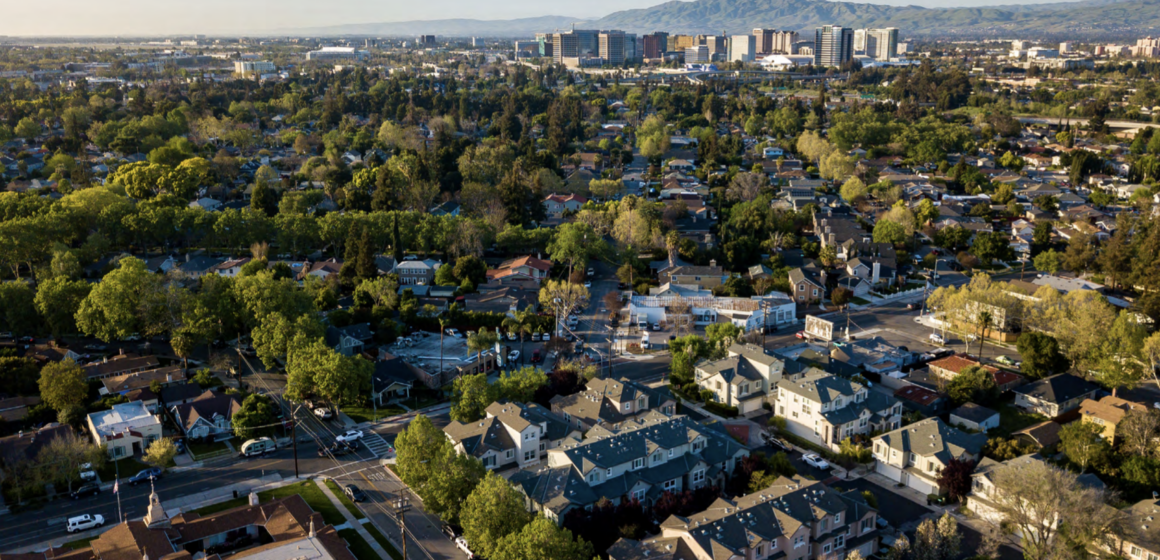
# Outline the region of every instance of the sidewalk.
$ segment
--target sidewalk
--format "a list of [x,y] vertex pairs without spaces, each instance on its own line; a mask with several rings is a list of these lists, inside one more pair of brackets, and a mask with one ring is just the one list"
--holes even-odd
[[387,552],[370,534],[363,526],[361,522],[355,518],[342,502],[337,498],[321,478],[313,478],[314,482],[333,504],[340,513],[345,517],[350,528],[355,529],[360,535],[382,560],[390,560],[391,556]]

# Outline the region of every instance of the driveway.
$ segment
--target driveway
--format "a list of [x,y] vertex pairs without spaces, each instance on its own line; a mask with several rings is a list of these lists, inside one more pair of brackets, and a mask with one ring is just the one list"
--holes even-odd
[[854,480],[834,482],[831,486],[845,490],[870,491],[877,499],[879,515],[897,529],[906,530],[912,530],[916,527],[922,516],[934,512],[924,506],[913,502],[887,489],[881,487],[865,479],[858,479]]

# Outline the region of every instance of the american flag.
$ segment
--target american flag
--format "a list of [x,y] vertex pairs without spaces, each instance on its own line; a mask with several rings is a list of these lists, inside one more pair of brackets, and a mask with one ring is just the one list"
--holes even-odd
[[119,480],[118,478],[115,482],[113,489],[113,493],[115,494],[118,492],[119,486]]

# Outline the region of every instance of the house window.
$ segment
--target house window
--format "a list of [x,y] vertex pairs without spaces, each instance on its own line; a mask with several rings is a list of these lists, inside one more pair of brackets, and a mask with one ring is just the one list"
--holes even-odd
[[631,409],[631,403],[626,403],[622,406],[624,407],[624,411],[630,411]]
[[673,457],[675,454],[675,449],[669,449],[668,451],[668,455],[669,457]]
[[611,478],[612,474],[612,470],[613,469],[610,468],[606,469],[606,476],[610,478]]
[[546,443],[542,442],[541,442],[539,446],[540,451],[545,451],[546,449]]
[[823,554],[827,554],[830,553],[831,549],[831,543],[827,543],[823,545]]
[[777,541],[775,540],[771,540],[769,544],[769,549],[772,553],[772,551],[777,549]]
[[801,291],[805,291],[805,286],[806,285],[802,284],[798,286],[798,290]]
[[665,482],[663,486],[664,490],[674,490],[677,486],[677,479],[673,479]]
[[695,483],[703,482],[705,479],[705,470],[699,470],[692,473],[692,482]]
[[508,449],[510,450],[506,450],[505,455],[506,459],[510,459],[514,457],[514,450]]
[[490,455],[485,457],[484,457],[482,462],[485,467],[489,468],[495,466],[495,455]]
[[632,466],[633,469],[638,469],[642,467],[643,465],[643,459],[634,459]]
[[863,532],[869,530],[872,526],[872,518],[868,518],[861,521],[861,529]]
[[1142,551],[1139,547],[1133,546],[1131,546],[1130,553],[1131,556],[1136,557],[1140,557],[1142,553]]
[[839,512],[834,514],[834,525],[836,526],[840,524],[841,522],[841,513]]
[[820,527],[823,532],[827,530],[828,530],[828,519],[824,518],[820,520]]
[[845,535],[839,535],[835,537],[834,545],[835,549],[839,549],[844,547],[845,542]]
[[641,501],[643,500],[646,492],[644,489],[641,489],[633,491],[632,496],[635,500]]
[[531,461],[535,459],[536,457],[536,451],[534,450],[524,451],[524,461]]
[[535,435],[535,433],[533,432],[529,432],[524,434],[524,440],[527,441],[534,439]]
[[660,462],[662,458],[662,454],[658,451],[657,453],[653,455],[653,460],[654,464],[658,463]]

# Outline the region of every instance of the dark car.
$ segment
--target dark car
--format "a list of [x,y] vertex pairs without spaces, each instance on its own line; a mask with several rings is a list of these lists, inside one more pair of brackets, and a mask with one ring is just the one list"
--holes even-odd
[[134,486],[140,483],[150,481],[154,481],[161,477],[162,471],[160,468],[153,467],[142,470],[128,479],[129,483]]
[[340,443],[336,443],[328,448],[320,448],[318,452],[318,457],[325,457],[329,455],[336,457],[352,453],[354,450],[349,446]]
[[457,531],[455,527],[451,525],[444,523],[441,528],[442,532],[451,540],[453,540],[460,535],[460,531]]
[[84,497],[99,495],[100,491],[100,486],[96,483],[87,483],[74,490],[70,495],[71,499],[78,500]]
[[365,501],[367,498],[366,494],[355,485],[351,484],[346,486],[343,491],[344,493],[351,501],[356,503]]

